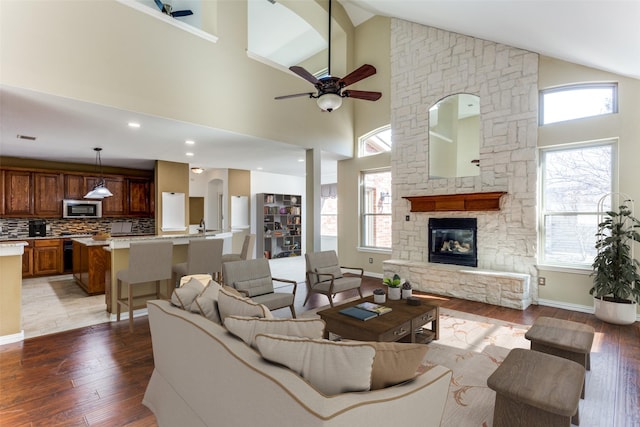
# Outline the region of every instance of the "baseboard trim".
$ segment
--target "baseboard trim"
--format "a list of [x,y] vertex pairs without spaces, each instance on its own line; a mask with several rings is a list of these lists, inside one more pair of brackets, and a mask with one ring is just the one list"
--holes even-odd
[[[146,307],[142,309],[138,309],[133,311],[133,316],[134,318],[148,315],[148,311]],[[128,320],[129,318],[128,312],[122,312],[121,315],[121,321],[124,320]],[[110,317],[110,322],[116,322],[117,320],[117,315],[111,312]]]
[[582,305],[563,302],[554,300],[538,299],[538,305],[547,306],[555,308],[566,309],[566,310],[575,311],[593,314],[594,310],[594,306],[586,306]]
[[23,330],[19,332],[19,333],[1,336],[0,337],[0,345],[2,345],[23,341],[24,339],[24,330]]

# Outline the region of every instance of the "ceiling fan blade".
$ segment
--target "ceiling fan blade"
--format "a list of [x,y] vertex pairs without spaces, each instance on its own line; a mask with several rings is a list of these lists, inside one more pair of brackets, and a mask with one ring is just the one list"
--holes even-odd
[[310,98],[313,98],[314,93],[310,92],[308,93],[301,93],[289,95],[280,96],[273,98],[277,100],[284,99],[285,99],[297,97],[306,96]]
[[316,85],[319,81],[315,76],[302,67],[298,66],[293,66],[289,67],[289,69],[296,74],[313,84]]
[[343,88],[355,83],[361,80],[376,74],[376,68],[369,64],[365,64],[360,67],[341,79],[339,82]]
[[193,12],[190,10],[178,10],[180,11],[175,11],[171,13],[171,16],[176,17],[181,17],[193,15]]
[[379,92],[366,91],[350,90],[346,90],[341,94],[345,97],[360,99],[372,101],[376,101],[381,98],[382,94]]
[[161,0],[155,0],[155,3],[160,10],[163,11],[164,5]]

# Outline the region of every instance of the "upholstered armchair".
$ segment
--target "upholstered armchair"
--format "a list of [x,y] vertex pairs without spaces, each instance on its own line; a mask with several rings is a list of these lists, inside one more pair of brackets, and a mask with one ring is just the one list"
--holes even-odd
[[[333,297],[338,293],[354,289],[356,289],[362,299],[361,285],[363,274],[363,268],[340,266],[336,252],[332,250],[330,251],[314,252],[305,254],[306,268],[306,276],[307,294],[304,303],[305,306],[309,298],[312,293],[319,293],[327,296],[330,304],[333,308]],[[343,276],[342,268],[358,272],[358,275]]]
[[[254,302],[262,304],[271,310],[289,307],[293,317],[296,317],[294,305],[297,286],[297,282],[292,280],[272,278],[268,259],[252,259],[254,260],[233,261],[223,263],[223,279],[225,284],[234,288],[243,294],[251,298]],[[294,286],[292,292],[275,292],[273,281],[287,283]]]

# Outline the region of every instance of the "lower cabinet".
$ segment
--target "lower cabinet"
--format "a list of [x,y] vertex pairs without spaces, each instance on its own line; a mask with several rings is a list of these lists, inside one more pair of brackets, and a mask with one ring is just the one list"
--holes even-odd
[[63,272],[62,259],[62,239],[40,239],[33,241],[33,275],[37,276],[42,275],[51,275],[60,274]]
[[110,253],[104,250],[104,245],[87,245],[74,241],[73,244],[73,275],[76,281],[89,295],[105,294],[105,274],[110,268]]
[[22,277],[30,277],[34,275],[33,251],[33,241],[27,241],[28,245],[24,247],[24,250],[22,260]]

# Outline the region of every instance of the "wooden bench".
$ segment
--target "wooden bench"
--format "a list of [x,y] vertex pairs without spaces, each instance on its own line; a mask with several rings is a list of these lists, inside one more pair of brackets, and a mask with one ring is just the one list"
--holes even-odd
[[[539,317],[525,334],[525,338],[531,341],[531,350],[538,351],[571,360],[580,364],[587,370],[590,370],[590,354],[595,332],[593,327],[583,324],[566,320],[547,317]],[[584,398],[585,392],[585,385],[584,383],[580,397]]]
[[568,427],[573,423],[579,426],[579,405],[581,388],[584,380],[585,369],[577,363],[555,356],[531,350],[516,348],[511,351],[502,363],[487,380],[487,386],[496,392],[493,427],[525,427],[529,426]]

